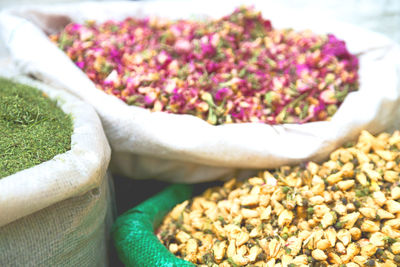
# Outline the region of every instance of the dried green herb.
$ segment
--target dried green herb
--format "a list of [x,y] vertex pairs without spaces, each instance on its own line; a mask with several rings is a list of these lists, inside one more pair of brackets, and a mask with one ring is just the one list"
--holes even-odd
[[57,102],[50,99],[42,92],[37,89],[27,85],[22,85],[0,77],[0,178],[34,166],[51,159],[55,156],[71,149],[71,137],[73,129],[71,117],[65,114],[57,105]]

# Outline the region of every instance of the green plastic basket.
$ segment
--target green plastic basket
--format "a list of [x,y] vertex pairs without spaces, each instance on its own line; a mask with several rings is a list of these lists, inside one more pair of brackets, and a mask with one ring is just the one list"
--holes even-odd
[[114,243],[120,259],[126,266],[145,267],[157,267],[196,266],[191,263],[178,258],[169,251],[158,239],[154,233],[154,231],[160,224],[165,216],[175,205],[188,199],[192,196],[193,186],[189,185],[173,185],[128,211],[119,217],[113,226],[112,233]]

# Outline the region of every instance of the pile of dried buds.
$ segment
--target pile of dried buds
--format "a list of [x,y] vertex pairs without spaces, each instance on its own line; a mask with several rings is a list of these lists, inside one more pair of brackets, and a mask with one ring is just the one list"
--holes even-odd
[[270,21],[263,19],[261,13],[249,8],[241,7],[229,15],[216,20],[198,21],[180,20],[174,21],[152,18],[140,19],[128,18],[120,22],[110,21],[100,24],[91,21],[84,24],[70,23],[61,33],[49,37],[87,74],[99,89],[118,97],[130,105],[134,105],[152,110],[183,114],[192,114],[214,124],[249,122],[261,122],[270,124],[299,123],[329,119],[336,111],[348,93],[358,89],[358,59],[349,53],[344,42],[331,35],[317,35],[309,31],[297,32],[290,29],[280,30],[272,28]]
[[357,266],[400,266],[400,189],[399,185],[400,159],[400,132],[396,132],[392,135],[384,133],[375,137],[364,131],[354,146],[339,149],[330,154],[330,160],[320,165],[310,162],[303,166],[291,167],[282,167],[272,172],[263,172],[259,176],[240,182],[233,180],[226,182],[223,187],[209,189],[203,195],[177,205],[167,216],[157,233],[160,240],[172,253],[188,261],[204,266]]

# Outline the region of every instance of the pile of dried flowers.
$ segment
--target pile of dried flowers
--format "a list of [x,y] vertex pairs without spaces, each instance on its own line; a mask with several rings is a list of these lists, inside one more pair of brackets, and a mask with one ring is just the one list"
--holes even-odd
[[230,179],[224,186],[208,189],[203,195],[179,204],[167,215],[157,234],[162,243],[173,253],[179,257],[202,266],[323,266],[400,266],[400,186],[399,182],[400,164],[400,131],[391,134],[383,133],[375,137],[364,130],[355,146],[340,148],[332,153],[329,160],[320,165],[310,162],[302,166],[279,168],[272,172],[266,171],[255,177],[242,182]]
[[271,124],[296,123],[324,120],[331,118],[348,93],[358,89],[358,59],[348,52],[345,43],[331,34],[325,35],[318,35],[308,31],[299,32],[289,29],[273,29],[269,20],[262,19],[261,13],[251,8],[242,7],[235,10],[232,14],[216,20],[198,21],[183,20],[173,21],[155,18],[136,19],[128,18],[120,22],[110,21],[100,24],[90,21],[85,24],[70,23],[60,34],[49,36],[87,75],[99,89],[118,97],[130,105],[134,105],[152,110],[183,114],[192,114],[214,124],[249,122],[259,122]]

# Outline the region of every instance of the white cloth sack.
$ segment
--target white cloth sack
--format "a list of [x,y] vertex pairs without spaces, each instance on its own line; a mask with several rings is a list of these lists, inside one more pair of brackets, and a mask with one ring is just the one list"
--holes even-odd
[[[400,92],[400,49],[394,42],[380,34],[374,33],[355,26],[332,21],[327,21],[314,14],[299,13],[272,1],[234,1],[172,1],[83,3],[19,8],[4,11],[0,18],[1,35],[12,57],[20,70],[73,93],[92,105],[101,117],[106,134],[113,150],[112,165],[116,171],[133,178],[154,178],[184,182],[197,182],[220,178],[237,174],[239,170],[277,167],[283,164],[292,164],[308,159],[319,160],[328,155],[332,150],[345,142],[356,137],[363,128],[375,134],[394,125],[394,120],[397,116]],[[117,98],[100,91],[69,58],[49,40],[46,35],[60,31],[66,24],[72,21],[82,23],[89,18],[100,22],[109,19],[121,20],[128,16],[142,17],[152,15],[170,18],[191,18],[218,17],[228,14],[241,3],[252,4],[257,9],[261,10],[265,18],[269,18],[275,28],[291,27],[297,30],[310,29],[317,33],[332,33],[346,41],[350,52],[360,55],[360,91],[350,93],[331,121],[308,123],[302,125],[290,124],[272,126],[258,123],[233,124],[214,126],[194,116],[162,113],[127,105]]]
[[[52,99],[56,99],[63,111],[72,116],[74,129],[71,139],[71,150],[59,155],[48,161],[0,179],[0,266],[108,266],[107,252],[108,234],[112,221],[113,204],[111,192],[112,180],[106,173],[110,156],[110,149],[102,128],[100,120],[92,107],[64,91],[52,88],[23,77],[13,77],[18,82],[31,85],[43,91]],[[1,76],[5,74],[3,68]]]

